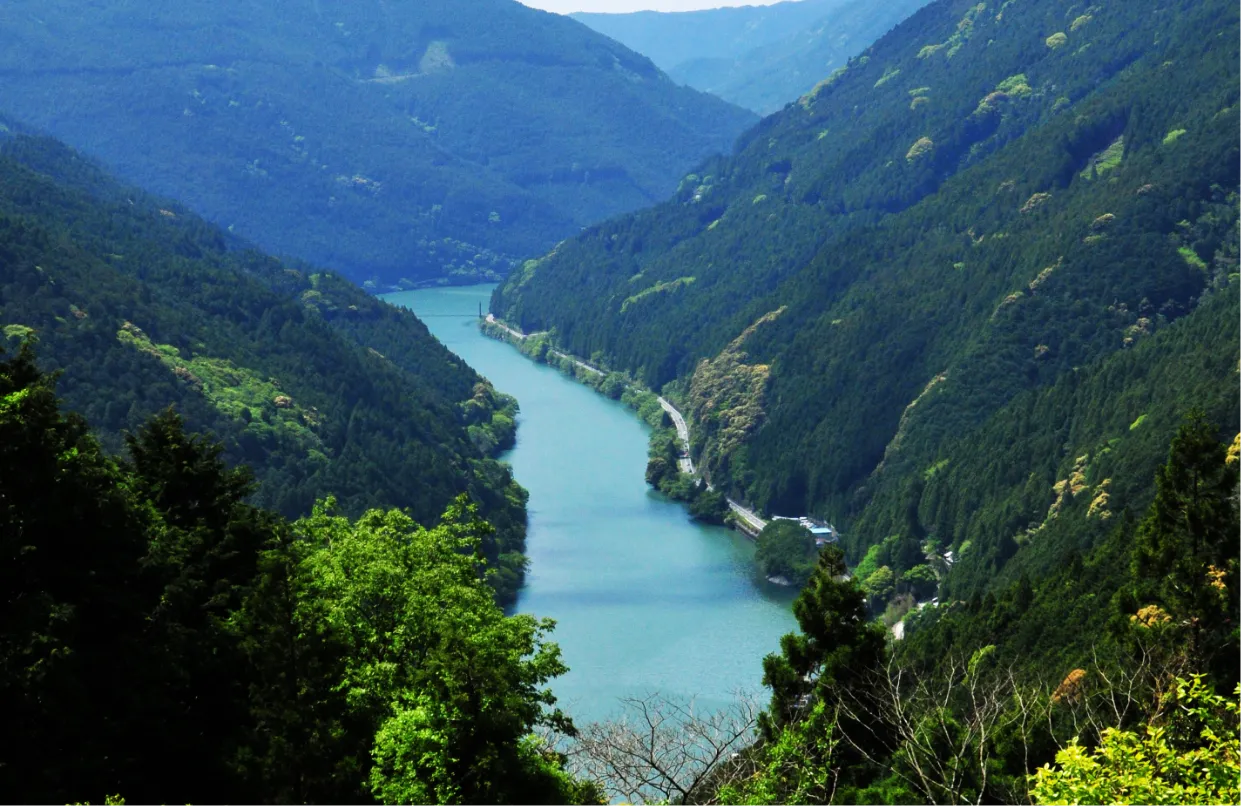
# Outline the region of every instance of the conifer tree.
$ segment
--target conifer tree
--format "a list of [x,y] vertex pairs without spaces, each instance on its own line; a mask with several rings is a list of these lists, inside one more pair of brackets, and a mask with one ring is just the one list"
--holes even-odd
[[1223,682],[1236,682],[1237,632],[1237,536],[1239,532],[1237,497],[1239,464],[1199,409],[1189,414],[1172,442],[1166,463],[1156,471],[1156,497],[1138,529],[1133,564],[1134,577],[1147,581],[1142,592],[1156,599],[1185,630],[1190,663],[1200,669],[1220,667]]
[[764,660],[764,684],[773,690],[770,710],[759,719],[763,734],[770,739],[778,728],[795,720],[813,698],[829,701],[839,698],[840,689],[858,685],[882,664],[886,654],[883,628],[868,621],[864,592],[854,579],[843,579],[847,571],[842,553],[837,547],[827,547],[821,553],[815,571],[793,608],[801,632],[786,634],[781,640],[781,653],[768,655]]

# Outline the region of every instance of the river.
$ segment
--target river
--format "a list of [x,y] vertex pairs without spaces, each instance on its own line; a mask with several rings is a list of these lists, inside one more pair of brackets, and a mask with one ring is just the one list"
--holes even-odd
[[683,506],[648,488],[643,481],[649,428],[627,408],[521,355],[513,346],[482,336],[475,318],[480,302],[486,309],[493,285],[482,285],[394,293],[384,298],[414,310],[447,347],[521,404],[516,447],[503,457],[530,495],[527,551],[531,564],[516,610],[557,620],[554,636],[571,671],[552,684],[561,706],[581,724],[615,714],[619,697],[656,691],[695,698],[699,708],[721,708],[737,690],[760,691],[762,656],[777,650],[779,637],[795,628],[790,593],[759,578],[753,563],[753,543],[736,531],[693,523]]

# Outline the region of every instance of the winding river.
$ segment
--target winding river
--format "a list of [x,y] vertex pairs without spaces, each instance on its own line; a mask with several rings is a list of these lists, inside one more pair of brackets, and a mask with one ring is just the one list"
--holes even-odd
[[386,300],[413,309],[444,344],[506,393],[516,396],[521,406],[516,447],[503,457],[530,495],[527,552],[531,563],[517,611],[557,620],[554,636],[571,671],[552,685],[563,707],[580,723],[615,715],[620,697],[657,691],[696,698],[696,707],[719,708],[738,690],[759,691],[762,656],[777,649],[779,636],[795,628],[789,592],[762,581],[753,566],[753,544],[738,532],[693,523],[685,509],[644,485],[648,427],[629,410],[545,366],[529,361],[511,346],[482,336],[475,318],[481,301],[485,310],[493,285],[480,285],[389,294]]

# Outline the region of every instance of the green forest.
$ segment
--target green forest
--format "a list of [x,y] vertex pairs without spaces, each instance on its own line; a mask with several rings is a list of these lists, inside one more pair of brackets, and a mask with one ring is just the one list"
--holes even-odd
[[0,791],[15,802],[402,802],[598,802],[595,788],[567,775],[560,756],[533,735],[540,725],[573,731],[545,684],[565,670],[546,621],[503,614],[490,587],[484,548],[495,532],[463,494],[427,529],[399,510],[372,509],[352,520],[328,496],[296,522],[247,503],[254,482],[249,470],[227,466],[220,443],[188,432],[176,413],[159,413],[129,435],[121,459],[106,454],[81,417],[60,412],[53,378],[39,369],[29,345],[0,360],[0,567],[5,595],[0,643],[0,705],[7,725],[0,743]]
[[291,518],[308,514],[318,499],[333,493],[344,514],[355,517],[370,508],[400,506],[421,523],[431,524],[458,495],[466,492],[496,528],[485,547],[506,602],[514,596],[524,573],[525,493],[492,455],[513,444],[516,405],[439,344],[413,315],[379,301],[337,275],[273,259],[205,222],[179,205],[118,184],[91,162],[53,140],[34,135],[0,136],[0,329],[9,350],[28,340],[37,343],[40,366],[61,374],[58,389],[70,409],[88,418],[104,448],[114,453],[124,447],[124,436],[173,404],[192,430],[214,434],[230,464],[249,463],[260,484],[251,501]]
[[[1054,0],[934,0],[866,48],[843,28],[817,31],[782,59],[853,57],[728,147],[751,114],[676,84],[650,61],[574,22],[505,0],[153,4],[16,0],[0,10],[5,113],[0,119],[0,765],[0,795],[21,803],[1238,804],[1241,796],[1241,9],[1226,0],[1156,0],[1106,5]],[[519,403],[466,364],[509,350],[452,353],[417,317],[369,292],[502,276],[480,331],[598,391],[609,420],[573,422],[555,388],[527,397],[527,434],[546,421],[560,452],[520,487]],[[724,695],[637,670],[646,655],[762,686]],[[444,302],[431,323],[474,337],[474,295]],[[591,467],[593,424],[634,450]],[[650,428],[647,455],[623,438],[621,404]],[[854,33],[884,25],[851,1],[833,6]],[[526,594],[528,524],[563,541],[542,543]],[[594,608],[621,618],[619,631],[571,619]],[[791,73],[770,61],[762,91],[776,91]],[[581,478],[585,492],[549,502],[545,493]],[[533,390],[560,377],[527,365]],[[581,651],[605,642],[622,664]],[[614,475],[633,461],[626,499]],[[746,539],[705,525],[745,525]]]
[[0,700],[8,721],[0,747],[0,787],[22,802],[210,802],[603,803],[624,775],[643,774],[648,791],[678,792],[678,803],[842,803],[1075,802],[1233,803],[1240,796],[1236,548],[1241,437],[1226,445],[1199,411],[1184,419],[1154,477],[1155,497],[1140,519],[1120,517],[1105,539],[1035,586],[1025,577],[999,596],[974,597],[898,644],[867,614],[867,594],[834,547],[823,550],[794,609],[799,625],[762,664],[771,702],[757,716],[757,735],[737,733],[714,758],[683,757],[687,745],[720,746],[715,722],[690,719],[671,728],[679,739],[633,761],[612,756],[599,725],[582,734],[545,686],[567,669],[550,637],[554,623],[500,611],[482,549],[492,530],[465,495],[450,504],[437,524],[425,529],[400,510],[373,509],[351,520],[329,496],[296,522],[248,503],[253,475],[222,461],[222,445],[192,433],[174,412],[158,413],[127,437],[122,457],[107,455],[80,416],[61,412],[53,377],[40,370],[28,343],[0,361],[0,564],[6,598],[0,635]]
[[510,0],[295,0],[277,5],[251,0],[157,4],[63,0],[10,0],[5,4],[0,69],[6,80],[2,110],[101,160],[126,181],[175,199],[272,253],[338,269],[355,281],[384,289],[427,283],[497,281],[515,263],[604,218],[654,203],[673,191],[681,174],[701,158],[728,150],[756,115],[668,79],[648,59],[566,17],[541,12]]
[[601,359],[676,402],[690,420],[693,459],[716,488],[769,514],[812,515],[840,526],[847,560],[871,581],[871,601],[892,623],[939,588],[963,599],[1048,570],[1070,551],[1099,543],[1116,513],[1141,510],[1151,499],[1149,480],[1183,414],[1198,405],[1225,436],[1236,431],[1238,86],[1237,9],[1225,2],[1170,2],[1089,9],[1052,0],[997,5],[938,2],[924,8],[795,104],[746,133],[735,155],[705,162],[664,205],[599,225],[523,266],[493,295],[493,313],[528,332],[547,331],[556,349]]

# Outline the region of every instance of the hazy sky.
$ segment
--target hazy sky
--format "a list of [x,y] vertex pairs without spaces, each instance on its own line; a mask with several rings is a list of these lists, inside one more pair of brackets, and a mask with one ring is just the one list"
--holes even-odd
[[568,13],[578,11],[603,12],[627,12],[640,10],[685,11],[728,6],[759,5],[770,5],[781,0],[519,0],[527,5],[559,13]]

